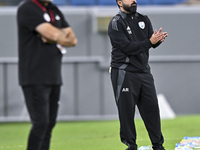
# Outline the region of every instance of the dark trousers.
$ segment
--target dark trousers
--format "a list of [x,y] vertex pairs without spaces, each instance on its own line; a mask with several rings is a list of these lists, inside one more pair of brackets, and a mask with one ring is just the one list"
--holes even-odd
[[161,131],[160,118],[158,103],[154,82],[153,76],[149,73],[134,73],[123,70],[112,68],[111,75],[111,79],[113,87],[115,97],[119,115],[120,125],[120,133],[121,141],[127,145],[131,150],[137,150],[136,137],[136,132],[134,120],[135,112],[135,106],[137,105],[141,116],[143,120],[153,146],[153,149],[158,149],[162,148],[162,145],[164,141]]
[[32,125],[29,136],[27,150],[49,150],[50,144],[51,134],[52,130],[56,123],[56,120],[58,108],[58,104],[60,93],[60,86],[39,85],[35,86],[22,86],[22,87],[26,102],[26,104],[30,117]]

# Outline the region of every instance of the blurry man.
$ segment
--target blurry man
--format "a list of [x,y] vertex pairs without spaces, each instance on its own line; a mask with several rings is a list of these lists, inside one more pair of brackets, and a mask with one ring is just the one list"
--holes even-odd
[[77,45],[77,40],[73,31],[70,27],[68,23],[65,19],[63,15],[57,7],[50,2],[53,0],[24,0],[20,5],[18,9],[17,16],[18,31],[19,61],[19,82],[22,88],[25,97],[27,109],[28,109],[32,125],[29,136],[27,150],[49,150],[52,130],[56,123],[56,119],[58,110],[58,104],[60,93],[60,87],[62,83],[61,78],[61,63],[62,53],[66,52],[63,47],[69,47]]
[[113,17],[109,24],[108,31],[112,47],[111,74],[111,79],[119,115],[120,125],[120,133],[121,141],[128,146],[127,150],[137,150],[135,125],[134,122],[135,108],[136,104],[138,108],[147,130],[154,150],[164,150],[163,144],[164,140],[161,130],[159,110],[153,76],[150,72],[150,68],[148,63],[149,55],[149,50],[151,47],[155,48],[161,44],[167,36],[167,32],[163,32],[161,27],[157,33],[157,30],[153,31],[151,23],[148,17],[137,12],[137,5],[136,0],[116,0],[117,4],[120,9],[119,13]]

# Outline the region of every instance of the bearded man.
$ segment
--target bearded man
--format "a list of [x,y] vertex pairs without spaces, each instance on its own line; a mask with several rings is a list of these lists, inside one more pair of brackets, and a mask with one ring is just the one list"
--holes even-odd
[[63,54],[66,53],[66,49],[63,47],[69,47],[77,45],[77,40],[73,31],[66,20],[61,12],[55,5],[50,2],[53,0],[24,0],[19,6],[17,13],[18,37],[18,49],[19,61],[18,65],[19,73],[19,83],[22,88],[23,93],[25,98],[26,105],[30,116],[32,127],[29,134],[28,142],[27,146],[27,150],[49,150],[52,130],[56,124],[56,120],[58,109],[58,105],[60,94],[60,88],[62,84],[61,73],[61,59]]
[[150,67],[148,62],[149,58],[149,48],[155,48],[161,44],[165,39],[168,35],[167,32],[162,32],[162,28],[154,32],[150,21],[148,17],[137,12],[137,4],[136,0],[116,0],[117,3],[120,10],[118,14],[112,18],[109,24],[108,29],[108,35],[109,35],[112,47],[111,58],[110,72],[113,89],[116,102],[118,110],[120,125],[120,133],[121,141],[128,146],[127,150],[137,150],[136,137],[136,132],[134,120],[136,104],[139,111],[149,135],[154,150],[164,150],[163,144],[164,140],[161,130],[160,116],[158,102],[153,77],[150,71]]

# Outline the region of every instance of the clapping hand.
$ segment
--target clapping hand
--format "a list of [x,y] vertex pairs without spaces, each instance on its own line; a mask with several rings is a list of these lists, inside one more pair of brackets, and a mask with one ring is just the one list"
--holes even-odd
[[156,30],[155,30],[150,39],[151,43],[154,44],[158,43],[159,42],[163,42],[168,35],[167,32],[162,32],[162,28],[161,27],[158,31]]

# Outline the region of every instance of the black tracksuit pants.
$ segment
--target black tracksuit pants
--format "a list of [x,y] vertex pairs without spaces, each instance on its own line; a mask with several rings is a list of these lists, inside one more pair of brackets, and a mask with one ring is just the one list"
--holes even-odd
[[154,149],[160,149],[164,141],[161,131],[160,118],[158,103],[153,77],[151,73],[134,73],[123,70],[112,68],[111,73],[111,79],[113,87],[115,97],[119,115],[120,125],[120,133],[121,141],[127,145],[131,150],[137,150],[136,137],[136,133],[134,120],[135,112],[135,106],[137,105],[138,108],[147,130]]
[[60,93],[60,86],[42,85],[38,85],[36,86],[24,86],[22,87],[26,102],[26,105],[31,119],[32,127],[29,136],[28,141],[27,150],[49,150],[50,144],[51,134],[52,130],[56,123],[56,119],[58,110],[58,104]]

